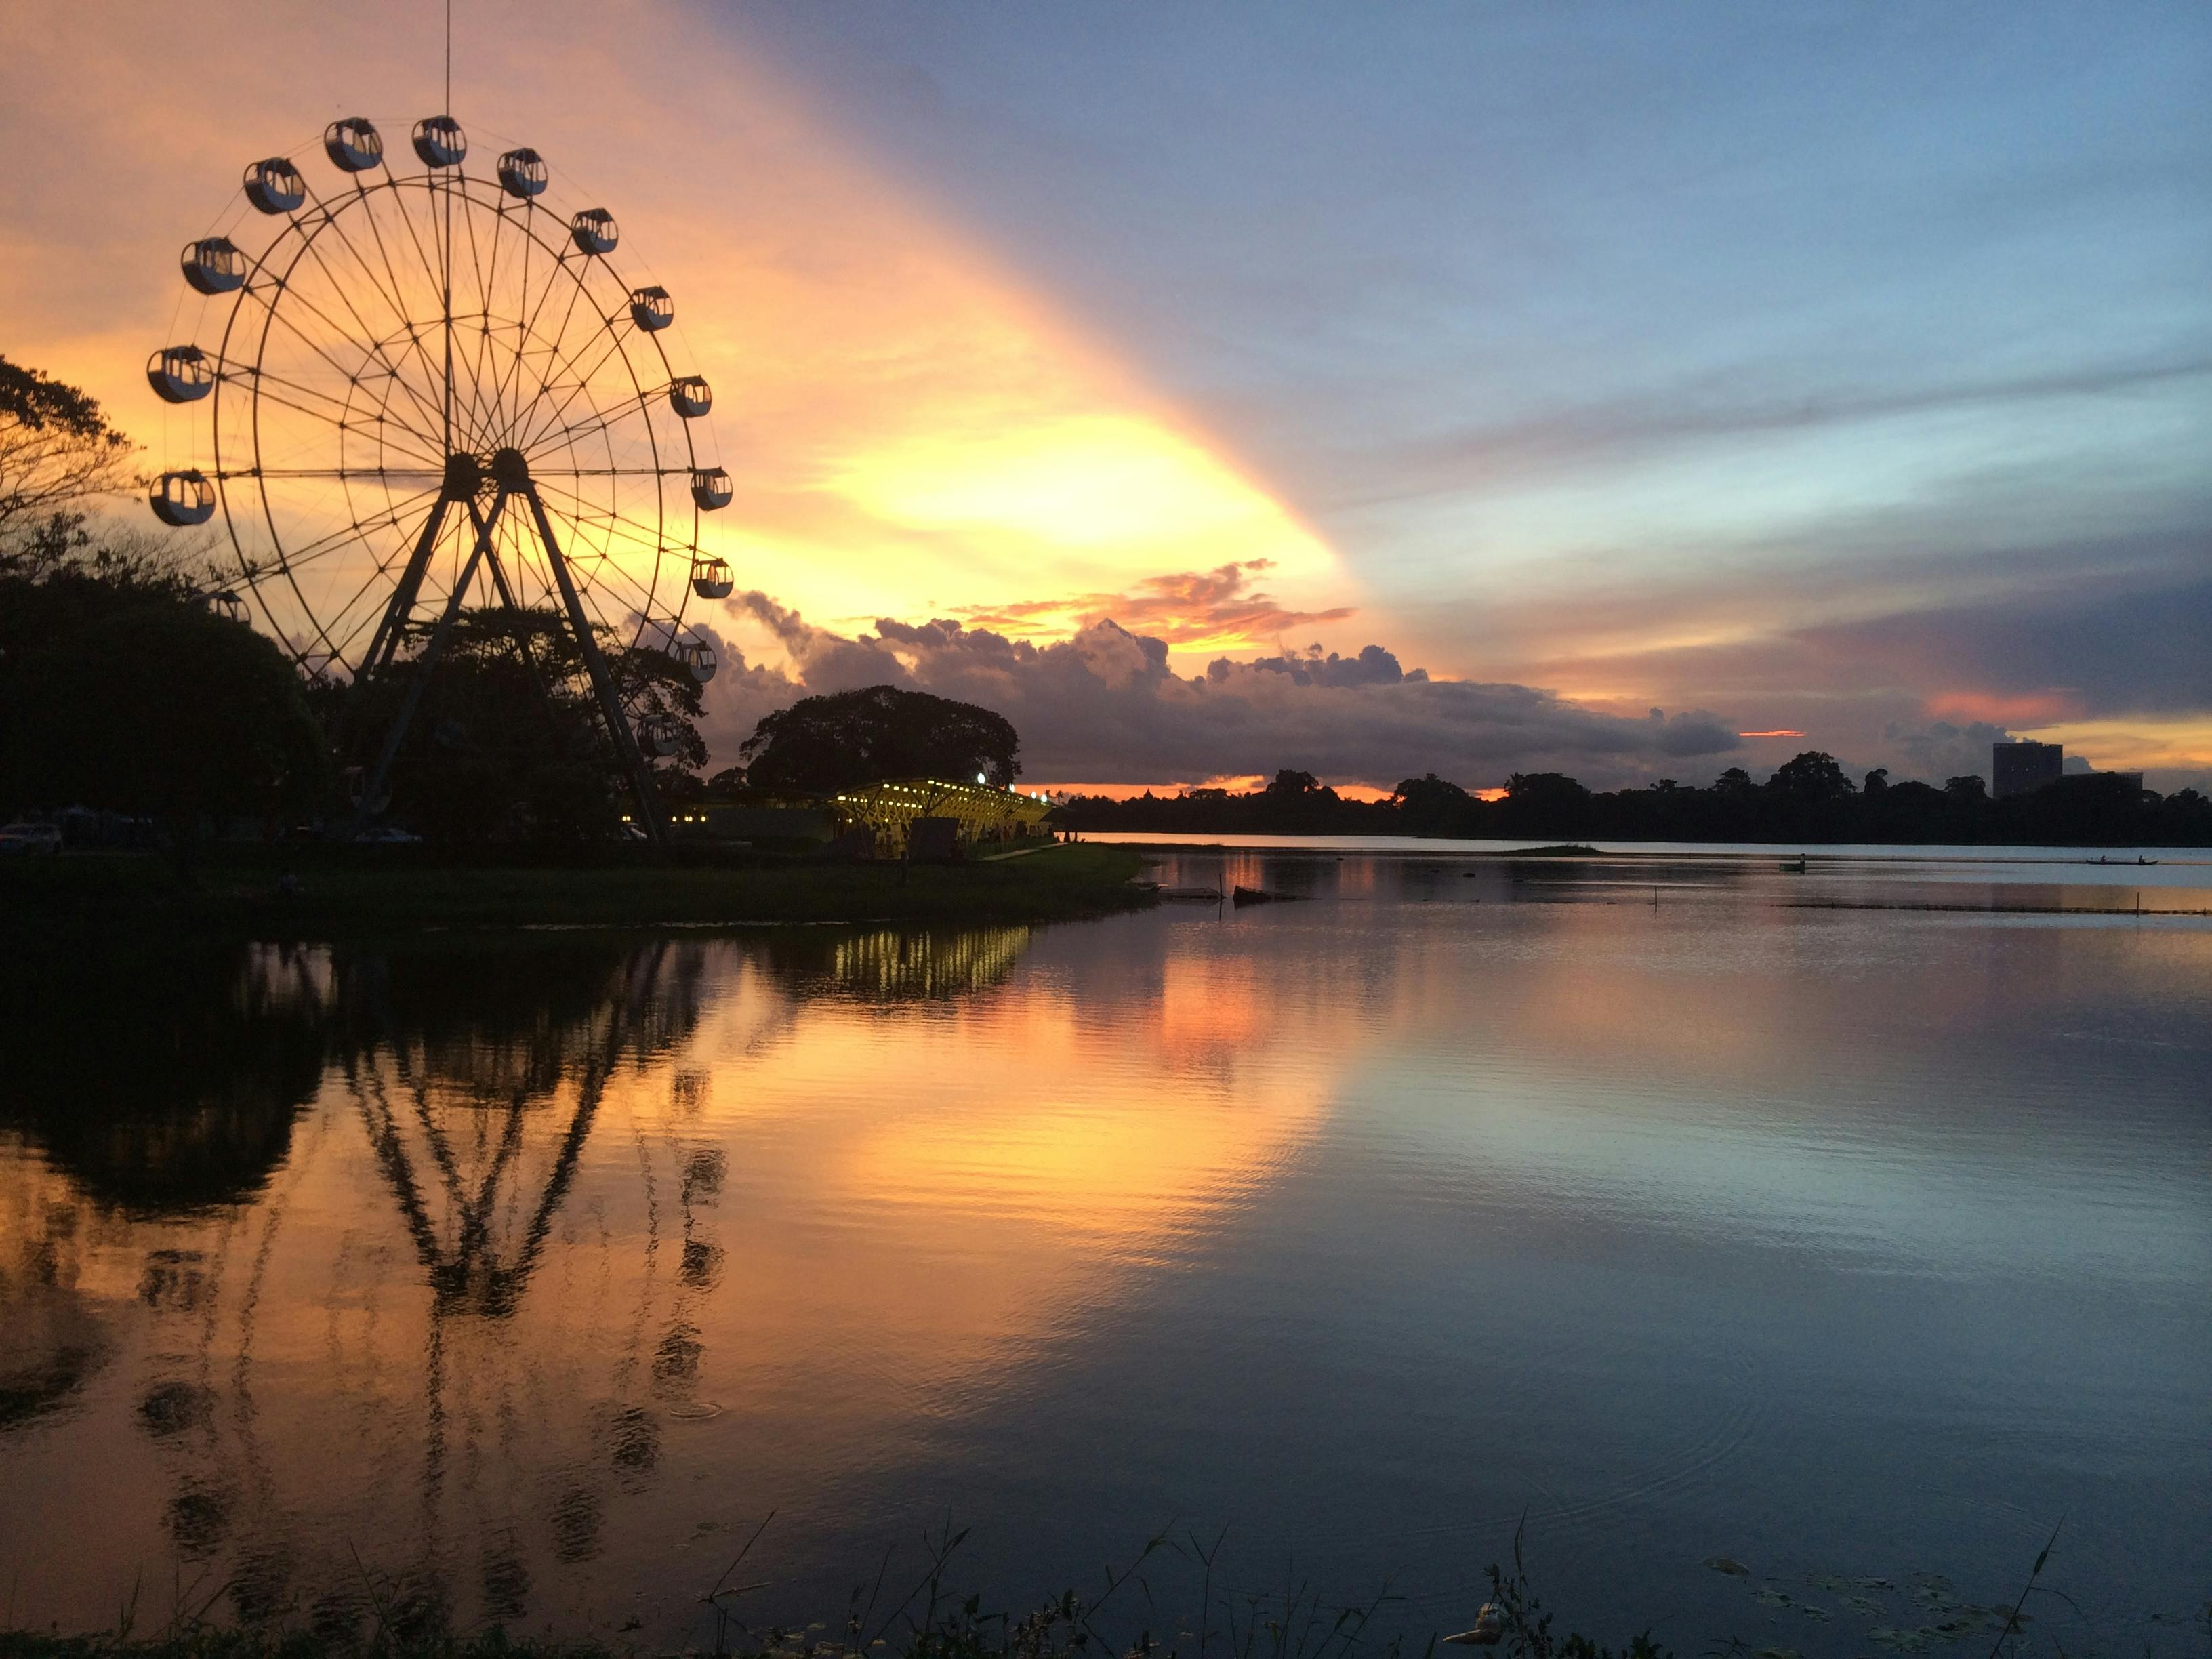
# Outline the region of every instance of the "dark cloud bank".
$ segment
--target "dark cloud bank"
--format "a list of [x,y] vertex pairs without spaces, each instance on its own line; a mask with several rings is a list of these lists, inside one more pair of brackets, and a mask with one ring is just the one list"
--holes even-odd
[[719,765],[728,763],[757,719],[799,696],[890,683],[983,705],[1007,715],[1021,732],[1025,776],[1043,781],[1146,783],[1303,768],[1334,781],[1391,786],[1406,775],[1431,771],[1475,786],[1502,782],[1512,771],[1565,770],[1597,786],[1717,769],[1694,763],[1738,747],[1733,724],[1701,711],[1628,719],[1591,710],[1529,686],[1433,679],[1375,644],[1348,658],[1312,648],[1242,664],[1218,658],[1198,676],[1171,672],[1167,642],[1100,619],[1064,641],[1040,646],[945,619],[915,625],[883,618],[873,633],[848,638],[814,626],[758,592],[732,603],[773,630],[794,664],[794,675],[747,662],[732,645],[719,640],[726,667],[709,689],[706,733]]

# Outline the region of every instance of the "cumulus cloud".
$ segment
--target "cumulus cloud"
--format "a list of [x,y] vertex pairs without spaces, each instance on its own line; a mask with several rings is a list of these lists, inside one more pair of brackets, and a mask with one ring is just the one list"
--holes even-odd
[[1034,780],[1147,783],[1303,768],[1334,782],[1390,787],[1404,776],[1432,770],[1476,787],[1498,782],[1515,771],[1564,770],[1600,787],[1645,779],[1738,746],[1734,723],[1701,710],[1632,719],[1588,708],[1534,687],[1432,678],[1378,644],[1346,657],[1313,647],[1244,663],[1221,657],[1186,678],[1170,667],[1169,641],[1101,618],[1059,640],[1040,643],[948,618],[913,624],[886,617],[855,638],[819,627],[757,592],[732,603],[768,631],[788,660],[788,672],[748,663],[734,647],[724,646],[728,668],[709,690],[708,737],[723,765],[762,712],[800,696],[889,683],[981,704],[1007,715],[1022,734],[1024,775]]
[[1961,725],[1939,720],[1921,726],[1893,722],[1882,733],[1892,751],[1905,758],[1909,775],[1940,783],[1954,776],[1972,775],[1987,778],[1990,770],[1990,748],[1995,744],[2008,740],[2011,735],[2004,727],[1982,721]]
[[1368,644],[1354,657],[1346,659],[1333,652],[1323,658],[1320,645],[1309,646],[1304,652],[1258,659],[1251,665],[1262,671],[1285,673],[1297,684],[1353,685],[1397,684],[1407,681],[1423,682],[1430,678],[1425,669],[1402,671],[1397,656],[1378,645]]

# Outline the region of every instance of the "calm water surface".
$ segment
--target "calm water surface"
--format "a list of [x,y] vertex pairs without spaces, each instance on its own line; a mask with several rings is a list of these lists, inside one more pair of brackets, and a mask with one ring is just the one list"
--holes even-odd
[[[363,1567],[470,1623],[701,1640],[699,1598],[763,1516],[776,1516],[741,1573],[757,1620],[836,1618],[889,1547],[950,1516],[974,1528],[957,1574],[1006,1603],[1085,1583],[1167,1523],[1228,1539],[1220,1582],[1260,1595],[1294,1576],[1346,1601],[1391,1587],[1416,1632],[1463,1623],[1522,1516],[1539,1587],[1583,1627],[1657,1629],[1690,1655],[1725,1637],[1850,1659],[1873,1625],[1925,1626],[1905,1575],[1940,1571],[1972,1601],[2007,1601],[2063,1513],[2044,1641],[2201,1653],[2184,1620],[2212,1590],[2212,867],[2167,854],[2155,870],[1840,858],[1794,877],[1757,858],[1482,862],[1429,855],[1175,850],[1155,873],[1170,886],[1260,885],[1307,899],[1244,909],[1182,905],[1099,924],[936,934],[802,930],[745,937],[450,939],[405,949],[267,949],[18,967],[0,1018],[0,1597],[14,1623],[106,1626],[135,1581],[155,1613],[193,1583],[238,1617],[343,1623],[366,1612]],[[1846,1607],[1825,1574],[1893,1578],[1878,1617]],[[1716,1553],[1752,1564],[1747,1583],[1700,1569]]]

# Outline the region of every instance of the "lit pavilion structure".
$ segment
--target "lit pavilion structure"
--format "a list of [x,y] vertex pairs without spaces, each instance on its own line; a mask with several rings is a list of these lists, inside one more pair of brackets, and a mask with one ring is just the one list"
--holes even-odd
[[843,829],[863,828],[874,836],[876,856],[897,858],[906,851],[914,823],[924,818],[951,819],[955,826],[954,836],[959,846],[1010,838],[1040,826],[1053,806],[1041,792],[1027,793],[981,782],[963,783],[931,779],[905,779],[878,781],[836,794],[827,803],[833,819]]

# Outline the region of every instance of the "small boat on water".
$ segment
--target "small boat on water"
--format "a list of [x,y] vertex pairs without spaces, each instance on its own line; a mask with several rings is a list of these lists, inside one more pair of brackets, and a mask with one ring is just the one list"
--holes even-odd
[[2140,866],[2155,866],[2160,860],[2148,860],[2139,855],[2136,862]]
[[1166,887],[1160,890],[1160,896],[1165,902],[1218,903],[1224,895],[1217,889],[1206,887]]
[[1804,856],[1801,855],[1796,861],[1782,861],[1778,867],[1783,872],[1792,873],[1806,873],[1808,870],[1808,863]]

